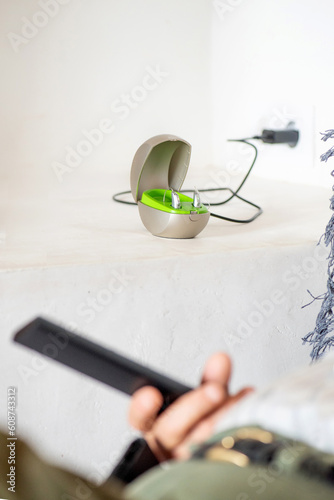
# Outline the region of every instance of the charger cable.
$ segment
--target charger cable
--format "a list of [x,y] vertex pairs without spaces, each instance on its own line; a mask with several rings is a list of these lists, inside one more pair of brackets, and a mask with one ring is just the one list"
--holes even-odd
[[[231,222],[247,224],[253,221],[260,216],[263,212],[262,208],[253,202],[242,197],[238,194],[248,178],[256,162],[258,154],[258,149],[251,141],[256,140],[260,140],[265,143],[272,144],[287,144],[291,147],[295,147],[297,145],[299,138],[299,131],[289,128],[282,130],[263,130],[261,136],[257,136],[241,139],[229,139],[228,142],[236,142],[243,143],[250,146],[254,149],[254,156],[250,166],[239,186],[234,191],[229,187],[223,187],[195,190],[201,193],[227,191],[231,194],[226,199],[220,202],[210,203],[202,203],[207,206],[218,206],[226,204],[234,198],[237,198],[243,202],[257,209],[256,213],[251,217],[247,219],[239,219],[227,217],[216,213],[210,212],[210,216]],[[136,202],[127,201],[119,197],[130,194],[131,190],[115,193],[112,197],[113,201],[129,205],[137,205]],[[194,193],[194,190],[181,190],[180,193]]]

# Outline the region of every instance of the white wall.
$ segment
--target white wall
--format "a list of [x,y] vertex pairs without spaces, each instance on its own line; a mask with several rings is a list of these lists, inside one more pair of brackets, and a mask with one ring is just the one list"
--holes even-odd
[[213,57],[212,66],[212,103],[214,111],[214,163],[221,164],[232,158],[242,161],[237,153],[238,149],[226,144],[225,139],[248,137],[260,134],[263,128],[283,128],[292,119],[301,132],[300,144],[294,149],[284,146],[261,145],[256,171],[260,175],[294,181],[316,183],[328,186],[333,182],[329,176],[330,168],[319,162],[319,155],[332,145],[319,140],[319,132],[334,127],[333,105],[332,101],[334,33],[332,27],[334,5],[331,0],[283,0],[277,1],[255,0],[218,0],[214,3],[212,50]]
[[[112,132],[103,134],[104,140],[87,155],[81,154],[82,163],[76,168],[83,176],[87,170],[124,171],[127,184],[131,162],[136,149],[149,137],[161,133],[174,133],[197,145],[193,153],[194,164],[201,164],[206,161],[211,142],[211,112],[208,85],[210,61],[211,4],[203,0],[199,1],[109,0],[37,0],[9,2],[1,0],[0,31],[0,49],[3,71],[0,86],[2,117],[1,133],[3,142],[0,173],[7,176],[19,171],[26,182],[31,178],[45,190],[58,183],[52,167],[57,162],[66,163],[67,147],[76,149],[85,136],[82,131],[95,129],[104,118],[113,122]],[[152,76],[152,71],[158,71],[159,76]]]
[[[270,3],[263,0],[164,1],[144,0],[136,1],[38,0],[8,2],[1,0],[0,51],[4,70],[0,85],[0,100],[3,118],[0,131],[3,141],[0,175],[13,179],[10,186],[15,186],[17,172],[25,183],[32,182],[36,193],[41,195],[59,184],[54,171],[56,161],[79,173],[74,183],[78,185],[85,172],[103,170],[111,173],[122,170],[127,189],[128,173],[135,150],[146,138],[165,131],[182,136],[193,145],[192,170],[201,169],[205,179],[207,165],[225,168],[228,161],[234,159],[245,169],[250,159],[239,155],[239,148],[226,143],[226,139],[257,134],[265,127],[283,128],[291,118],[301,131],[301,141],[295,150],[282,146],[260,146],[260,154],[255,173],[269,177],[329,185],[328,171],[317,159],[328,145],[319,142],[319,131],[332,127],[331,106],[332,72],[331,65],[334,36],[331,23],[334,6],[330,0],[285,0]],[[102,134],[102,143],[92,147],[88,155],[79,148],[85,132],[97,128],[105,118],[113,122],[112,131]],[[79,149],[79,155],[69,163],[68,148]],[[150,71],[159,68],[161,72],[156,80],[149,76]],[[70,176],[66,171],[62,178],[68,180]]]

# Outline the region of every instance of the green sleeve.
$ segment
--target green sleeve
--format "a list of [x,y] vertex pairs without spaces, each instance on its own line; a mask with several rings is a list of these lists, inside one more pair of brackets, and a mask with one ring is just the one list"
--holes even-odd
[[18,500],[123,500],[123,486],[116,482],[97,487],[86,481],[80,477],[44,462],[24,443],[20,440],[9,439],[5,434],[0,433],[0,498]]

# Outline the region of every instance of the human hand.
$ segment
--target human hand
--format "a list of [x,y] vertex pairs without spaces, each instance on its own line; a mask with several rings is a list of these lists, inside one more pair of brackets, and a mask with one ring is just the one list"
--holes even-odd
[[224,353],[218,353],[210,357],[204,368],[200,386],[179,398],[161,414],[157,415],[163,403],[163,398],[160,392],[154,387],[144,387],[135,392],[131,400],[129,415],[129,420],[131,425],[142,432],[149,446],[160,462],[172,458],[179,459],[187,459],[190,454],[190,446],[204,441],[212,435],[215,425],[225,411],[251,391],[249,387],[243,389],[235,395],[230,395],[228,387],[231,374],[231,361],[228,355]]

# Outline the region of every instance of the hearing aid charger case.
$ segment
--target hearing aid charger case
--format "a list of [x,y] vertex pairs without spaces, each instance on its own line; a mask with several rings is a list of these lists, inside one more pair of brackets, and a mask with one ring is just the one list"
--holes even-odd
[[205,227],[210,217],[210,213],[200,201],[196,192],[193,199],[186,195],[178,192],[181,188],[188,170],[191,152],[191,145],[179,137],[171,135],[159,135],[149,139],[139,147],[134,157],[131,169],[131,176],[130,180],[132,196],[137,203],[141,219],[146,229],[156,236],[168,238],[192,238],[199,234]]

